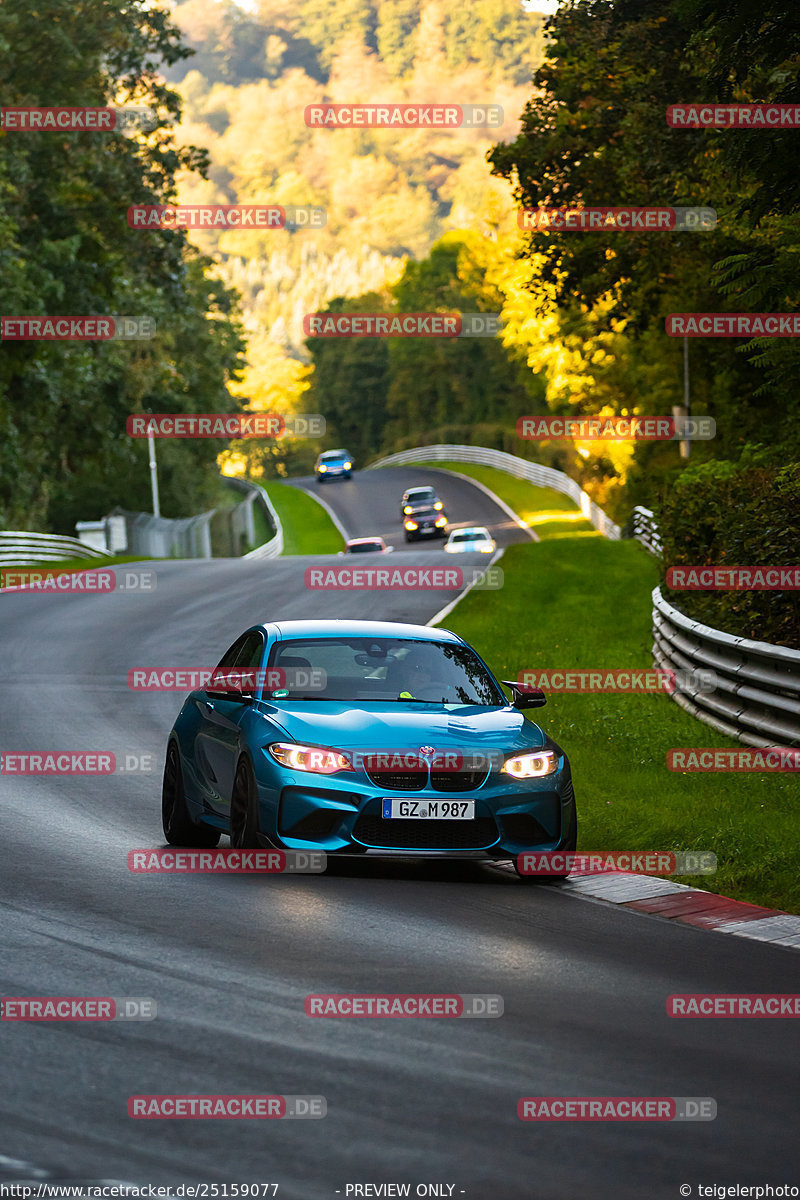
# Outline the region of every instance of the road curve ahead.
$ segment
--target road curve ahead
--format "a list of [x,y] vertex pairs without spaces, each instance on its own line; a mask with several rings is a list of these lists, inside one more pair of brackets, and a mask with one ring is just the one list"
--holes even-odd
[[[666,1017],[666,999],[672,992],[797,992],[799,959],[787,949],[709,934],[567,895],[554,886],[527,886],[502,869],[473,865],[348,860],[325,876],[133,876],[126,867],[129,849],[161,846],[159,795],[165,738],[182,696],[128,691],[125,675],[132,666],[209,666],[245,625],[257,620],[329,614],[427,620],[448,597],[381,593],[322,594],[303,588],[303,571],[314,559],[272,562],[164,563],[152,594],[0,596],[0,650],[5,690],[3,750],[100,750],[155,756],[156,772],[89,777],[0,777],[0,991],[3,996],[154,997],[158,1019],[131,1023],[0,1022],[0,1181],[26,1174],[7,1160],[22,1160],[56,1176],[168,1185],[188,1184],[278,1183],[278,1198],[317,1200],[403,1192],[347,1192],[347,1186],[393,1184],[469,1200],[674,1199],[682,1185],[725,1183],[797,1184],[798,1021],[784,1020],[677,1021]],[[713,1096],[718,1106],[716,1121],[689,1123],[522,1123],[515,1113],[521,1096]],[[308,993],[500,993],[505,1014],[497,1019],[310,1019],[303,1012]],[[132,1120],[126,1102],[134,1094],[324,1095],[329,1113],[321,1120]],[[387,471],[372,478],[394,498]],[[359,506],[366,512],[375,495],[367,489]],[[593,784],[577,779],[579,799]]]
[[[519,525],[484,491],[466,479],[448,471],[413,467],[388,467],[372,470],[356,471],[350,480],[335,480],[320,485],[312,475],[286,481],[319,498],[334,512],[349,537],[381,536],[396,549],[406,545],[400,513],[400,501],[405,489],[429,484],[434,486],[443,501],[448,518],[448,530],[461,526],[480,525],[488,527],[500,547],[531,539],[531,534]],[[415,548],[438,549],[442,544],[439,538],[413,543]]]

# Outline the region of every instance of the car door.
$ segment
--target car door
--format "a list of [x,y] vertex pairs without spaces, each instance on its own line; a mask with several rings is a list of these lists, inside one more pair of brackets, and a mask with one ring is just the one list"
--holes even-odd
[[226,818],[229,813],[230,799],[235,771],[241,748],[241,722],[250,705],[234,697],[225,698],[213,688],[214,676],[259,670],[264,652],[265,639],[261,631],[252,631],[237,640],[219,663],[205,689],[198,700],[200,718],[195,747],[196,761],[206,785],[203,800],[215,814]]

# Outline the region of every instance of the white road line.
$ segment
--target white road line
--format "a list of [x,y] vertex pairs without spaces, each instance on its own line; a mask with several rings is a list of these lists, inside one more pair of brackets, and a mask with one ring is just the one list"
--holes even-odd
[[[461,591],[454,599],[436,613],[426,624],[430,627],[435,625],[444,620],[462,599],[474,588],[481,578],[481,575],[477,575],[468,586]],[[496,563],[502,556],[504,552],[503,548],[499,548],[491,558],[486,567],[486,571]]]
[[353,536],[345,529],[338,516],[326,501],[323,500],[317,493],[296,485],[298,491],[302,491],[313,499],[325,509],[346,543]]

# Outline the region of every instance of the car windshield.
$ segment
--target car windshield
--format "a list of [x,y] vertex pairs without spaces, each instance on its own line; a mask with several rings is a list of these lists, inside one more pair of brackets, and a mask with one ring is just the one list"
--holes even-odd
[[374,541],[376,542],[371,542],[356,544],[352,544],[347,547],[347,551],[352,554],[359,553],[363,553],[381,551],[383,547],[380,542]]
[[412,489],[407,494],[407,502],[418,501],[425,501],[432,500],[434,493],[433,488],[427,488]]
[[488,535],[486,533],[479,531],[469,531],[456,534],[450,539],[453,541],[486,540]]
[[[319,701],[362,701],[464,705],[505,706],[507,701],[473,651],[463,645],[405,639],[381,638],[325,638],[279,642],[272,648],[268,667],[286,670],[286,676],[297,681],[297,691],[282,689],[274,699]],[[305,677],[325,682],[323,687],[304,688],[301,683]]]

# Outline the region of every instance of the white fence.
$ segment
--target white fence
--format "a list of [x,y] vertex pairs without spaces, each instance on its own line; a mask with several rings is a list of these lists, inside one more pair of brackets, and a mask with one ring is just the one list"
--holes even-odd
[[631,536],[642,544],[652,554],[656,556],[662,556],[662,545],[659,530],[652,511],[641,506],[635,506],[630,523]]
[[52,562],[73,559],[105,559],[110,556],[104,551],[88,545],[73,537],[32,532],[0,530],[0,567],[8,567],[35,562]]
[[408,450],[382,458],[370,465],[370,469],[387,466],[404,465],[412,463],[453,461],[489,466],[523,479],[537,486],[548,487],[570,497],[596,529],[609,539],[616,540],[620,539],[620,529],[576,482],[564,472],[523,459],[505,452],[480,447],[461,445],[435,445]]

